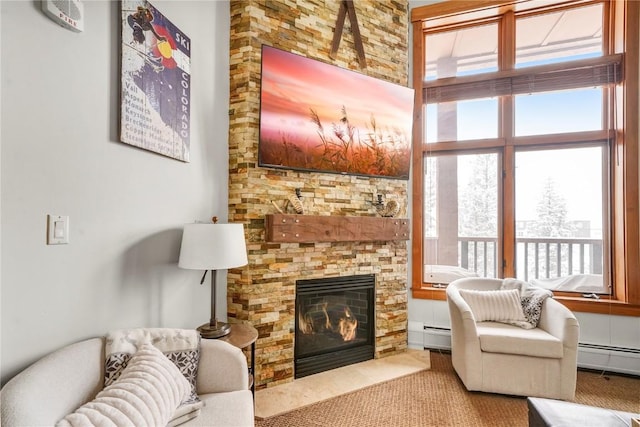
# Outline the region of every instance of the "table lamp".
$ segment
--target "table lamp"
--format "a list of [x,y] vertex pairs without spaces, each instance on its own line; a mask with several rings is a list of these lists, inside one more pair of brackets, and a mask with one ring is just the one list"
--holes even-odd
[[230,324],[218,321],[216,315],[216,277],[218,269],[227,269],[246,265],[248,262],[243,228],[243,224],[217,224],[217,217],[213,217],[213,223],[199,223],[185,224],[182,240],[178,267],[185,269],[205,270],[200,283],[204,282],[207,272],[211,269],[211,317],[209,323],[203,324],[197,328],[203,338],[220,338],[230,333]]

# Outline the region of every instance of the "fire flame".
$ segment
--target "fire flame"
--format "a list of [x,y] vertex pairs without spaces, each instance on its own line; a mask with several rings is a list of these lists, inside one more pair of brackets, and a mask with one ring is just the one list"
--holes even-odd
[[300,311],[298,317],[298,329],[304,334],[312,334],[326,331],[339,334],[345,342],[354,340],[356,338],[358,321],[351,311],[349,307],[345,305],[341,311],[339,310],[336,318],[334,310],[334,320],[330,316],[327,302],[323,302],[319,308],[323,315],[323,321],[315,322],[311,311],[304,313]]

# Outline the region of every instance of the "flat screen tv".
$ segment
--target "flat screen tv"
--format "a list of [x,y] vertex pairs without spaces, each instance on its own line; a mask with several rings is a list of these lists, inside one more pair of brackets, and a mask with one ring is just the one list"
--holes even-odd
[[400,179],[408,179],[410,167],[414,90],[409,88],[264,45],[262,49],[259,145],[259,166]]

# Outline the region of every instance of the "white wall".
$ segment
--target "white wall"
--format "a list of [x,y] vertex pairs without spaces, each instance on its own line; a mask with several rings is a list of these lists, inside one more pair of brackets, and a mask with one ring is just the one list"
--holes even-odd
[[[191,38],[191,163],[184,163],[118,142],[119,90],[119,2],[83,1],[86,19],[84,33],[74,33],[55,24],[40,11],[40,1],[0,1],[2,65],[1,194],[1,370],[3,384],[19,370],[51,350],[88,337],[102,335],[111,329],[130,327],[194,327],[208,320],[210,287],[198,285],[201,272],[176,268],[183,224],[217,215],[224,220],[227,214],[229,59],[229,6],[227,2],[156,1],[152,3]],[[46,246],[46,214],[70,215],[70,245]],[[222,301],[220,312],[226,312],[223,295],[218,294]]]

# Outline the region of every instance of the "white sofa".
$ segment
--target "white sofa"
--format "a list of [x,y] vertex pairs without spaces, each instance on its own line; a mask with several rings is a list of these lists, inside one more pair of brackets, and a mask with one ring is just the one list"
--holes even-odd
[[579,325],[573,313],[563,305],[551,298],[544,300],[538,326],[533,329],[526,329],[508,324],[490,321],[476,322],[469,305],[460,294],[460,289],[485,290],[500,290],[503,281],[499,279],[467,278],[457,280],[448,285],[446,292],[451,321],[452,341],[452,362],[455,370],[467,389],[471,391],[480,391],[514,395],[570,400],[574,400],[577,374],[577,349],[579,334]]
[[[0,391],[1,405],[1,426],[6,427],[23,427],[52,426],[61,419],[95,397],[98,392],[104,388],[104,338],[94,338],[67,346],[44,357],[11,379]],[[204,404],[198,417],[180,425],[185,427],[206,426],[254,426],[254,408],[252,392],[249,388],[249,377],[246,358],[241,350],[224,341],[202,339],[200,346],[200,354],[196,384],[197,393]]]

